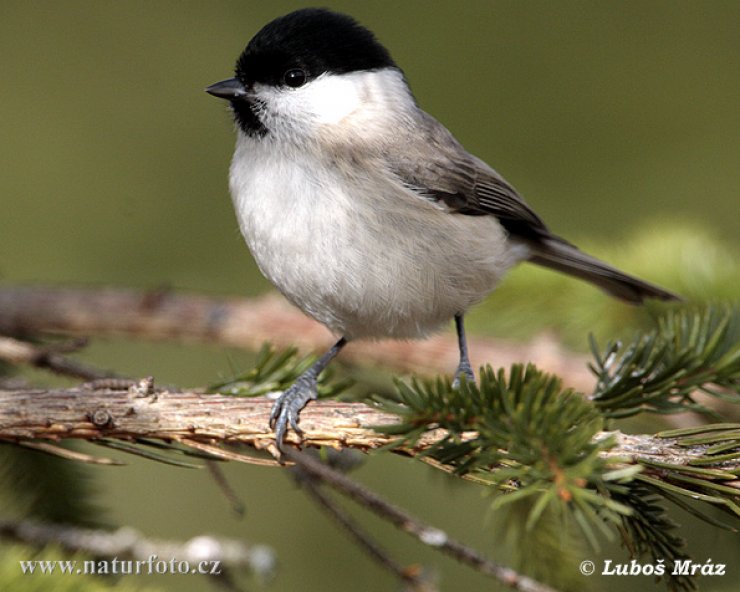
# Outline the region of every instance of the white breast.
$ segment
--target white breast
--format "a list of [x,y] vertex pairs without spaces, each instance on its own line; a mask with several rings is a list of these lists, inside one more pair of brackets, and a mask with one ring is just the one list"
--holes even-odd
[[318,161],[310,152],[285,147],[285,143],[266,138],[252,138],[240,133],[231,169],[230,186],[240,228],[261,271],[289,300],[337,334],[350,338],[411,337],[422,336],[482,299],[496,284],[507,269],[526,256],[526,250],[507,241],[503,229],[493,217],[449,214],[390,181],[386,181],[380,172],[362,171],[350,166],[337,166],[330,160]]

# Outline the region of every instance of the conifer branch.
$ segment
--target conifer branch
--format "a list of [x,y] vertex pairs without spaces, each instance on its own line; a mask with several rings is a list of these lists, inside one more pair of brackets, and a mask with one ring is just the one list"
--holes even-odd
[[[509,372],[482,369],[479,384],[464,384],[456,390],[444,379],[399,383],[396,400],[378,399],[382,407],[399,415],[401,424],[385,426],[384,431],[402,436],[399,445],[412,448],[430,428],[441,429],[445,435],[422,453],[451,472],[507,493],[494,498],[494,508],[526,498],[534,501],[525,526],[531,530],[547,508],[568,511],[592,546],[598,547],[597,532],[609,537],[615,529],[632,552],[671,562],[685,557],[682,540],[671,533],[673,528],[655,494],[716,525],[736,530],[740,513],[740,424],[726,423],[665,432],[654,437],[671,441],[674,448],[694,451],[696,458],[687,458],[681,454],[661,460],[640,455],[624,456],[617,439],[597,436],[613,419],[645,411],[672,413],[689,410],[710,412],[693,398],[697,389],[732,404],[740,403],[740,309],[728,306],[668,312],[654,332],[638,337],[626,346],[611,344],[604,355],[593,345],[598,384],[590,400],[562,387],[560,380],[529,366],[514,365]],[[685,499],[724,509],[732,523],[721,523]],[[671,572],[667,579],[669,589],[690,590],[694,582]]]
[[[191,458],[212,458],[222,444],[241,444],[262,452],[274,444],[274,435],[267,425],[273,399],[265,397],[238,397],[192,391],[172,392],[164,391],[145,396],[130,391],[74,389],[36,389],[0,390],[0,441],[10,443],[45,442],[52,446],[64,440],[83,440],[107,446],[114,441],[123,443],[122,451],[132,453],[138,448],[158,450],[163,459],[154,458],[150,460],[174,460],[186,453]],[[426,430],[412,443],[401,446],[402,437],[396,434],[402,425],[398,415],[361,403],[320,400],[308,405],[301,416],[301,426],[304,431],[302,445],[315,447],[326,446],[367,451],[391,447],[399,454],[424,457],[432,447],[449,438],[449,433],[439,428]],[[662,462],[683,466],[720,462],[730,471],[740,470],[740,460],[731,447],[738,445],[731,438],[740,425],[726,424],[730,435],[716,432],[716,439],[728,446],[728,452],[709,444],[714,425],[704,427],[709,435],[692,444],[692,439],[672,437],[670,432],[658,434],[625,434],[616,430],[593,432],[593,445],[599,449],[599,458],[615,463]],[[174,448],[163,443],[181,441],[207,444],[214,453],[200,453],[185,445]],[[236,454],[232,460],[265,465],[265,458]],[[298,438],[293,434],[287,434],[288,441],[298,445]],[[467,430],[462,440],[469,440],[475,435]],[[613,441],[613,447],[604,447],[604,441]],[[232,452],[223,450],[224,458]]]
[[630,343],[610,342],[602,355],[593,338],[590,344],[595,361],[589,366],[597,378],[597,384],[590,398],[605,417],[615,418],[631,416],[644,411],[665,414],[687,411],[693,411],[716,416],[708,407],[696,400],[696,392],[702,392],[734,404],[740,404],[740,307],[727,305],[716,305],[701,309],[687,309],[670,312],[659,319],[657,329],[637,336]]
[[[591,545],[597,548],[599,537],[619,534],[632,555],[649,555],[656,560],[674,561],[686,556],[661,503],[667,500],[715,525],[735,530],[740,511],[740,424],[731,421],[649,435],[627,435],[614,429],[614,419],[644,412],[667,414],[690,410],[712,414],[708,405],[696,398],[697,391],[730,405],[740,404],[740,312],[737,307],[718,306],[697,310],[670,310],[655,330],[624,344],[608,344],[603,352],[593,343],[595,389],[589,397],[562,386],[561,380],[530,365],[515,364],[507,371],[482,368],[479,383],[453,388],[449,379],[399,381],[396,397],[375,397],[374,406],[332,401],[315,401],[302,413],[303,445],[368,450],[383,448],[417,457],[435,467],[488,487],[495,507],[526,499],[531,505],[524,528],[531,530],[547,512],[568,513]],[[193,466],[193,460],[231,460],[263,464],[277,464],[264,451],[276,452],[274,437],[267,422],[272,399],[261,396],[285,389],[311,360],[297,358],[295,349],[278,354],[263,348],[255,368],[236,379],[213,387],[221,393],[157,391],[149,381],[118,383],[95,381],[96,387],[132,386],[126,390],[96,388],[0,391],[0,441],[25,445],[70,459],[70,452],[56,444],[63,439],[81,439],[170,464]],[[347,386],[322,375],[319,392],[326,395],[338,394]],[[690,578],[668,578],[669,589],[687,590],[694,586]],[[725,511],[729,524],[708,515],[703,508],[713,506]],[[233,450],[232,443],[250,446],[257,454]],[[329,485],[334,478],[317,470],[313,474]],[[300,462],[290,450],[286,458]],[[290,432],[289,441],[297,444],[296,435]]]

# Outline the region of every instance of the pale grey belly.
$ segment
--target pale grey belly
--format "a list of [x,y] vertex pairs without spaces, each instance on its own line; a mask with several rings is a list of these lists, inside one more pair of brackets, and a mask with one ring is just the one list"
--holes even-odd
[[350,339],[391,337],[408,338],[423,336],[479,301],[492,290],[508,268],[526,256],[524,247],[511,246],[495,218],[450,214],[421,203],[377,203],[373,204],[349,203],[336,197],[332,199],[303,200],[281,207],[241,212],[240,219],[245,237],[262,272],[290,301],[334,332]]

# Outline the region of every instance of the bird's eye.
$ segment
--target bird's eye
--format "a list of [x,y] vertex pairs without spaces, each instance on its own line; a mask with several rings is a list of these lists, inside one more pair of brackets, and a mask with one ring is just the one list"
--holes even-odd
[[283,78],[286,85],[290,87],[297,88],[304,85],[307,80],[307,76],[306,72],[302,69],[298,68],[293,68],[286,71]]

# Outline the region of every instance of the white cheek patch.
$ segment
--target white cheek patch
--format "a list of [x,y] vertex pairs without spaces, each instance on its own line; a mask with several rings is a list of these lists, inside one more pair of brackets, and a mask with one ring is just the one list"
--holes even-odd
[[287,92],[286,100],[291,100],[300,104],[300,108],[303,113],[311,114],[314,121],[321,124],[329,124],[338,123],[361,106],[362,100],[360,93],[361,87],[353,76],[341,76],[323,74],[303,87]]
[[362,71],[338,75],[325,73],[299,88],[278,87],[260,84],[254,86],[255,99],[260,105],[259,117],[272,136],[290,141],[314,140],[318,134],[327,133],[349,134],[353,137],[360,133],[367,138],[375,130],[385,134],[396,125],[398,116],[417,108],[400,71],[393,69],[375,71]]
[[340,76],[324,74],[297,89],[283,87],[279,88],[262,85],[255,86],[256,95],[264,100],[266,110],[264,115],[279,120],[291,121],[295,124],[333,124],[338,123],[358,109],[362,104],[362,84],[351,75]]

